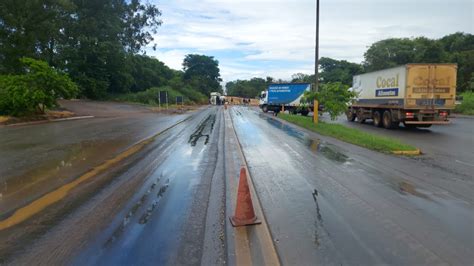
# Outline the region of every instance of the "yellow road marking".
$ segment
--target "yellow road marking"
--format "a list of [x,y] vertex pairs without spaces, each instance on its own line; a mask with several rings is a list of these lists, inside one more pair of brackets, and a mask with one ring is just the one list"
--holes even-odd
[[419,155],[421,154],[421,150],[419,149],[415,149],[417,150],[409,151],[392,151],[393,154],[400,155]]
[[103,172],[112,166],[127,158],[141,150],[145,146],[153,141],[160,135],[168,130],[189,119],[189,118],[184,119],[160,132],[134,145],[114,158],[106,161],[73,181],[58,188],[44,195],[25,206],[17,210],[10,216],[0,222],[0,231],[18,224],[22,222],[45,209],[47,207],[57,202],[65,197],[69,191],[85,181]]

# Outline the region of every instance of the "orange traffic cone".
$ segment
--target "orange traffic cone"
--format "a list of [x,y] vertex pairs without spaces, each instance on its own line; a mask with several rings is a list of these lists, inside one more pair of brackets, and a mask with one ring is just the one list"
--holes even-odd
[[260,224],[261,222],[257,217],[254,211],[247,178],[246,171],[242,166],[240,173],[240,177],[238,191],[237,200],[237,204],[234,217],[229,217],[231,222],[234,227],[247,225]]

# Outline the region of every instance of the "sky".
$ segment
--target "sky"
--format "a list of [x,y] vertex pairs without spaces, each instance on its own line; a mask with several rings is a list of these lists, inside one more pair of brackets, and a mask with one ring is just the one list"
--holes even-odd
[[[218,61],[224,83],[231,80],[270,76],[279,79],[290,79],[292,74],[299,73],[310,74],[314,72],[315,15],[316,0],[149,0],[161,10],[163,23],[145,51],[149,55],[157,58],[173,69],[182,69],[182,62],[185,55],[192,53],[214,56]],[[474,34],[474,0],[320,0],[320,57],[326,57],[358,63],[363,61],[363,54],[372,43],[391,37],[412,37],[425,36],[429,38],[439,38],[451,33],[462,32]],[[150,48],[156,44],[156,51]]]

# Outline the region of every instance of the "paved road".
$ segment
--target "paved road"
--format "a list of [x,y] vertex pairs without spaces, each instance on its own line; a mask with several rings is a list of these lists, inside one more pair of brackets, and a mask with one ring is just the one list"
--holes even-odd
[[[100,146],[103,155],[91,148],[89,154],[97,156],[93,170],[71,171],[64,181],[53,183],[55,175],[44,184],[56,184],[39,195],[37,189],[18,197],[20,201],[7,203],[8,197],[0,198],[0,206],[11,209],[0,216],[0,229],[6,220],[24,209],[31,211],[57,197],[61,197],[23,222],[0,231],[0,262],[90,265],[202,264],[207,265],[277,265],[279,260],[283,265],[354,264],[430,265],[437,264],[471,265],[474,260],[474,184],[472,178],[444,167],[433,167],[430,159],[417,159],[380,154],[305,131],[248,107],[208,107],[180,116],[160,115],[126,105],[121,107],[98,104],[96,108],[105,110],[101,118],[44,125],[23,129],[1,128],[18,147],[6,153],[18,158],[1,164],[16,166],[15,162],[29,158],[30,142],[15,138],[11,130],[18,130],[27,138],[35,131],[62,136],[62,141],[74,142],[74,132],[81,132],[78,142],[91,137],[87,134],[112,141],[128,135],[127,142],[115,150],[110,151]],[[251,179],[251,192],[257,214],[264,224],[245,228],[233,228],[226,218],[234,213],[240,168],[248,169]],[[58,147],[45,136],[41,145],[33,145],[30,150],[42,154],[40,147]],[[123,110],[122,118],[108,116],[107,108]],[[63,194],[55,193],[72,184],[74,188]],[[134,145],[130,145],[148,136],[155,136]],[[62,154],[58,153],[53,158],[61,159]]]
[[112,103],[63,101],[63,105],[81,115],[95,115],[94,119],[89,119],[12,127],[0,127],[0,218],[4,215],[8,215],[11,211],[54,188],[69,182],[81,173],[116,154],[133,144],[183,119],[187,115],[164,115],[152,112],[148,109],[140,106]]
[[[389,130],[375,127],[369,122],[362,124],[355,122],[348,122],[345,117],[339,117],[335,122],[348,126],[361,129],[365,131],[381,135],[392,137],[420,148],[425,155],[421,158],[427,163],[431,163],[435,167],[440,167],[444,170],[456,173],[462,178],[472,180],[474,169],[474,117],[461,116],[451,119],[452,124],[444,126],[435,126],[425,129],[410,129],[406,128],[401,125],[399,129],[393,130]],[[323,116],[324,121],[332,122],[327,116]]]
[[[340,264],[372,265],[379,264],[408,265],[444,264],[459,265],[469,265],[473,262],[474,235],[473,180],[466,180],[455,173],[431,166],[423,161],[380,154],[315,135],[276,120],[253,109],[235,108],[234,112],[235,124],[259,196],[282,262],[289,265]],[[468,142],[464,145],[473,145]]]

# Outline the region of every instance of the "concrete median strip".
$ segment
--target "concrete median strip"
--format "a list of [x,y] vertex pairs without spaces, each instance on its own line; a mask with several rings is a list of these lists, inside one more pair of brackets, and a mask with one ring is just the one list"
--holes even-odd
[[[280,265],[280,261],[265,217],[248,168],[245,156],[242,150],[241,144],[235,131],[233,124],[232,116],[230,113],[231,108],[230,108],[224,112],[227,117],[226,122],[230,122],[229,129],[231,132],[225,133],[228,138],[234,138],[238,155],[242,164],[241,166],[245,172],[248,178],[248,184],[256,215],[261,220],[261,224],[251,226],[233,227],[234,233],[236,265],[248,265],[264,263],[264,265]],[[236,189],[237,184],[234,183],[232,189]],[[230,133],[230,137],[226,134]]]
[[46,208],[66,197],[71,190],[85,181],[90,179],[102,173],[127,158],[135,154],[141,150],[147,145],[154,141],[157,137],[169,130],[191,118],[188,117],[161,131],[148,138],[141,140],[113,158],[106,161],[72,181],[44,195],[28,204],[27,205],[16,210],[12,215],[5,219],[0,221],[0,231],[18,224],[37,214]]

